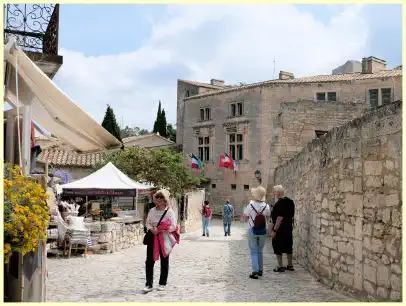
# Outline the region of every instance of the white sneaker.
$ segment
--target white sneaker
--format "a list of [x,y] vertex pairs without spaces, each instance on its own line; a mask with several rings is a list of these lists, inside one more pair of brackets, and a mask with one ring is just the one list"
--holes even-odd
[[147,287],[149,286],[145,287],[143,290],[143,293],[147,293],[152,291],[153,289],[153,287]]
[[160,286],[156,289],[159,291],[163,291],[167,288],[166,287],[165,285],[158,285]]

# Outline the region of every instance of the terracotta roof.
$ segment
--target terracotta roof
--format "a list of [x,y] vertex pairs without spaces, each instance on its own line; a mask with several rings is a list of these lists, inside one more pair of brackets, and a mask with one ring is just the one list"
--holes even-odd
[[49,163],[50,165],[59,166],[84,167],[91,167],[95,165],[103,159],[104,152],[87,153],[78,153],[74,151],[70,150],[52,149],[44,149],[37,158],[37,162],[44,163]]
[[149,134],[136,136],[128,137],[122,139],[123,143],[127,143],[143,139],[148,138],[157,138],[164,141],[165,142],[169,145],[174,144],[174,142],[161,136],[154,133]]
[[228,85],[221,86],[217,85],[214,85],[207,83],[195,81],[185,80],[179,79],[178,81],[184,82],[193,85],[201,87],[209,88],[214,89],[220,89],[226,87],[231,87]]
[[186,98],[183,100],[189,100],[222,93],[235,91],[244,89],[253,88],[266,85],[277,84],[297,84],[312,83],[333,82],[337,82],[359,80],[376,79],[380,78],[401,77],[402,75],[402,70],[396,69],[391,70],[385,70],[375,73],[371,74],[359,73],[339,74],[335,75],[322,75],[306,77],[292,79],[280,80],[278,79],[244,85],[240,86],[236,86],[231,88],[225,88],[214,91],[208,92]]

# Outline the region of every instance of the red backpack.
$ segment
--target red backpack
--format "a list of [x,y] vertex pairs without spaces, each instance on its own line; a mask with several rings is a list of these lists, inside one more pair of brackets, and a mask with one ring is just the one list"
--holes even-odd
[[205,212],[205,217],[207,217],[207,218],[211,216],[212,212],[210,207],[206,207]]

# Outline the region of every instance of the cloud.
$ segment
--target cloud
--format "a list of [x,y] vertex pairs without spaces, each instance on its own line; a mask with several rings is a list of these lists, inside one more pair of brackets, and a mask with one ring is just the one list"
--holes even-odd
[[[107,104],[112,105],[119,123],[123,120],[125,125],[151,129],[155,119],[158,100],[161,100],[166,112],[168,122],[176,123],[176,80],[180,78],[207,81],[211,78],[225,79],[227,83],[250,82],[272,79],[275,59],[275,78],[279,70],[291,71],[297,76],[330,73],[332,69],[350,59],[359,59],[363,57],[369,33],[367,23],[362,13],[362,6],[358,5],[340,6],[340,10],[329,10],[333,17],[327,23],[318,21],[310,14],[293,5],[245,4],[243,5],[176,5],[168,6],[165,13],[149,16],[149,22],[151,26],[151,37],[139,48],[131,52],[95,57],[64,49],[60,52],[64,57],[64,64],[55,79],[61,88],[97,120],[102,121]],[[125,44],[125,41],[117,41],[117,44]]]

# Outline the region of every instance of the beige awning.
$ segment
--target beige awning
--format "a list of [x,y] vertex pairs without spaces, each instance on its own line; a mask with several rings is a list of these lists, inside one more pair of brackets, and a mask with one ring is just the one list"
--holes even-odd
[[[71,145],[79,151],[84,152],[103,150],[109,148],[120,146],[120,142],[89,115],[78,106],[60,89],[56,85],[19,47],[9,49],[11,44],[7,44],[4,50],[5,61],[11,64],[12,68],[8,77],[8,85],[6,89],[5,97],[7,101],[15,106],[31,103],[32,107],[32,119],[36,121],[45,129]],[[20,103],[17,103],[16,90],[16,59],[18,59],[18,67],[19,99]]]

